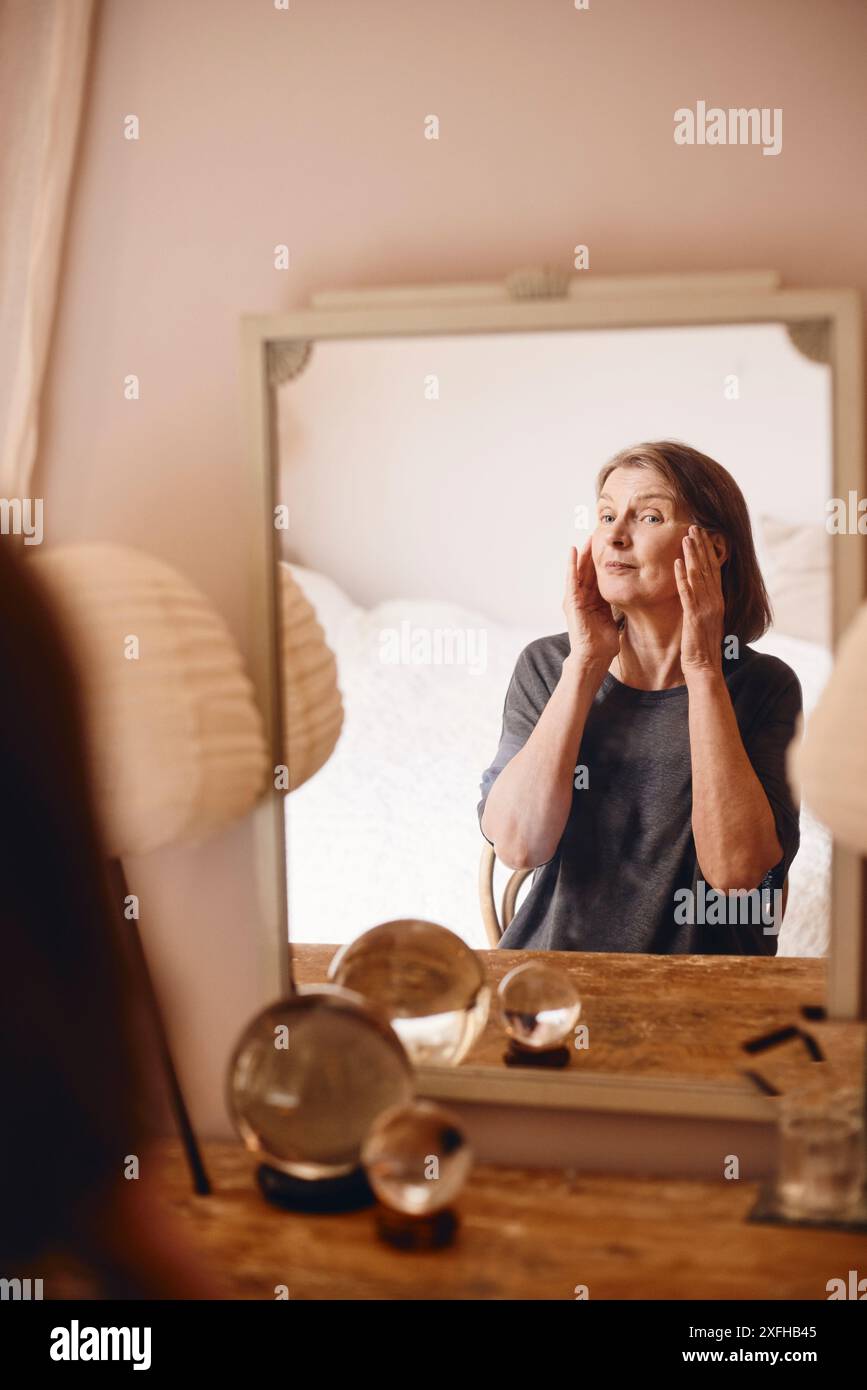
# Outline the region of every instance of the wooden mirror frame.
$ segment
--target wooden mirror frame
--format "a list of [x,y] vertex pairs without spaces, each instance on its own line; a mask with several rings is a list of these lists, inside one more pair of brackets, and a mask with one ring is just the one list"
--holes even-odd
[[[278,601],[274,519],[277,496],[276,388],[303,368],[315,339],[333,339],[755,323],[784,323],[799,351],[832,367],[832,495],[865,494],[862,335],[860,295],[852,289],[783,289],[775,272],[591,277],[542,270],[518,272],[503,283],[475,283],[327,292],[313,296],[310,308],[279,314],[243,316],[241,327],[242,371],[251,485],[251,645],[254,678],[275,767],[283,762],[277,625]],[[463,1065],[457,1068],[422,1068],[417,1075],[419,1094],[469,1105],[527,1105],[549,1111],[594,1110],[623,1115],[685,1117],[747,1122],[767,1117],[767,1104],[760,1095],[698,1081],[584,1072],[567,1075],[517,1075],[505,1069]],[[841,1020],[867,1018],[867,860],[834,845],[831,881],[831,926],[827,967],[828,1016]],[[289,958],[283,794],[275,791],[256,810],[255,831],[259,868],[263,982],[269,998],[293,988]],[[832,634],[834,649],[867,591],[864,538],[840,535],[834,548]]]

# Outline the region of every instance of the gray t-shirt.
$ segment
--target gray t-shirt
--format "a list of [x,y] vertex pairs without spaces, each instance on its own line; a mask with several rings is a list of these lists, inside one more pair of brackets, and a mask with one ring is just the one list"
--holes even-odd
[[[531,889],[499,943],[510,949],[716,954],[776,955],[779,919],[772,920],[773,890],[780,890],[799,846],[799,814],[786,780],[785,757],[803,703],[797,675],[783,661],[744,646],[738,659],[723,659],[723,671],[745,748],[770,803],[784,856],[765,878],[750,899],[734,899],[701,882],[691,826],[692,793],[687,687],[642,692],[605,675],[588,715],[575,767],[586,766],[587,786],[574,787],[569,818],[553,859],[535,869]],[[505,765],[524,746],[559,679],[570,646],[567,632],[533,641],[520,654],[506,695],[500,744],[493,762],[482,776],[479,822],[492,784]]]

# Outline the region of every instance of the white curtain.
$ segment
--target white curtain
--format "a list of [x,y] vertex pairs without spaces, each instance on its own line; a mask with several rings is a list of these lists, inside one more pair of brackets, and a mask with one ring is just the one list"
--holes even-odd
[[94,0],[0,0],[0,303],[0,497],[27,497],[38,443],[39,404],[56,305],[59,272],[91,40]]

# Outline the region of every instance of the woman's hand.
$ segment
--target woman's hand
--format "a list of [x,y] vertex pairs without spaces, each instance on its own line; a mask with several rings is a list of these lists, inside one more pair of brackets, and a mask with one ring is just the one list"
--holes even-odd
[[721,578],[721,562],[709,534],[693,524],[683,542],[684,559],[675,560],[675,577],[683,611],[681,643],[681,667],[686,680],[691,675],[704,672],[721,673],[725,606]]
[[620,634],[610,606],[601,596],[591,552],[592,538],[586,542],[579,557],[576,547],[570,547],[563,610],[566,617],[571,653],[581,665],[597,665],[607,670],[620,648]]

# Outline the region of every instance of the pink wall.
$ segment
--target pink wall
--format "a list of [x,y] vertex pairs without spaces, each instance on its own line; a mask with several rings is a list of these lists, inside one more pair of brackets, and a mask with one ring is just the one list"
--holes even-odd
[[[102,0],[47,397],[39,475],[48,541],[113,537],[174,560],[214,598],[244,642],[245,560],[237,522],[244,459],[238,389],[238,318],[243,312],[288,309],[318,288],[496,277],[525,264],[569,265],[576,242],[590,246],[592,273],[776,267],[788,284],[867,287],[864,56],[867,51],[867,6],[857,0],[731,0],[724,6],[687,0],[593,0],[585,13],[566,0],[440,0],[292,1],[288,14],[264,0]],[[236,1030],[258,1001],[251,834],[246,824],[197,851],[171,850],[132,866],[198,1122],[211,1133],[222,1127],[221,1073]],[[672,138],[674,109],[703,99],[710,105],[783,107],[783,153],[771,159],[754,147],[677,147]],[[130,371],[142,377],[142,400],[125,402],[121,382]],[[141,140],[125,141],[121,121],[131,112],[141,120]],[[291,270],[273,269],[273,246],[290,245]],[[440,117],[440,141],[423,139],[423,118]]]

